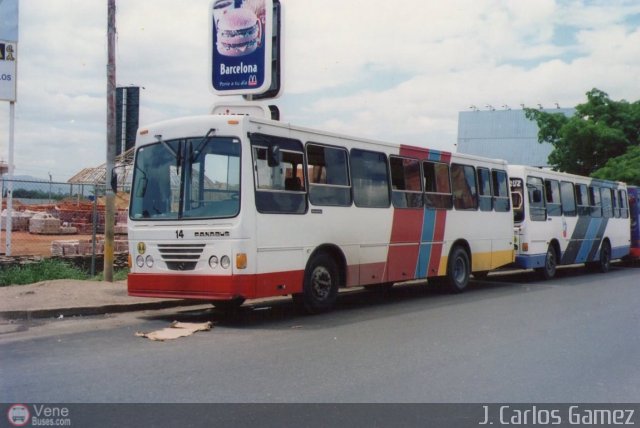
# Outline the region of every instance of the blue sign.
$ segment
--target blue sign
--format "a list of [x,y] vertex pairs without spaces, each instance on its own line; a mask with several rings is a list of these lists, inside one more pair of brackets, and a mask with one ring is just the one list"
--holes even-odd
[[273,0],[213,0],[211,8],[211,16],[212,85],[214,92],[220,95],[243,95],[260,94],[266,92],[271,85],[272,53]]

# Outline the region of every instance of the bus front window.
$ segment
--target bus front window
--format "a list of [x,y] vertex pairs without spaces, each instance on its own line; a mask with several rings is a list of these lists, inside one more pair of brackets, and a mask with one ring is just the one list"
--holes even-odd
[[140,148],[136,154],[130,216],[133,220],[142,219],[216,218],[234,217],[238,214],[240,207],[240,145],[237,139],[215,137],[213,138],[198,138],[164,141]]

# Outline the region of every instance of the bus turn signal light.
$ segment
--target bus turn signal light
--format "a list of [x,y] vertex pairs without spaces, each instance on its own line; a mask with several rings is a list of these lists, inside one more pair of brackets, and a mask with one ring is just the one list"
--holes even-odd
[[522,243],[522,251],[526,252],[529,251],[528,244],[528,243],[524,242],[526,243]]
[[236,256],[236,268],[239,269],[246,269],[247,265],[247,257],[246,253],[238,253]]

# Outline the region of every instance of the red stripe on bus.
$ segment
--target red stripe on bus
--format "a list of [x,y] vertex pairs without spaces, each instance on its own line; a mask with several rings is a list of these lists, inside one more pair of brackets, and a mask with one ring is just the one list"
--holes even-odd
[[248,299],[291,294],[302,292],[303,277],[304,273],[301,269],[300,271],[277,272],[254,275],[215,276],[201,275],[147,274],[131,273],[128,277],[128,294],[134,296],[175,298],[209,300],[221,300],[230,299],[241,296]]
[[434,231],[433,244],[430,257],[428,270],[429,276],[433,272],[438,272],[441,259],[445,227],[447,210],[437,210],[436,215]]

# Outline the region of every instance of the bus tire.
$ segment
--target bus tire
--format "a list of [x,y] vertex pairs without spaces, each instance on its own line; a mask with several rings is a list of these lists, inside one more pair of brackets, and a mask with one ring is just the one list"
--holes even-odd
[[446,285],[450,292],[455,293],[460,293],[465,290],[469,282],[471,272],[469,256],[466,250],[460,246],[455,246],[451,252],[447,264],[447,268]]
[[557,254],[554,247],[551,243],[548,247],[545,257],[544,266],[541,268],[537,268],[536,270],[544,280],[550,280],[555,276],[557,268]]
[[337,266],[333,258],[325,253],[318,253],[312,257],[305,272],[303,287],[303,293],[300,295],[294,295],[294,302],[302,305],[304,310],[310,314],[314,314],[326,312],[332,309],[337,299],[339,284],[339,275]]
[[600,250],[600,257],[598,262],[596,262],[595,266],[599,272],[604,273],[610,272],[611,266],[611,246],[608,240],[604,240],[602,244]]

